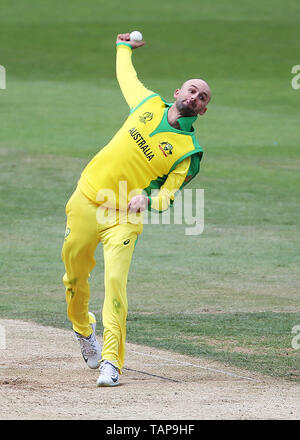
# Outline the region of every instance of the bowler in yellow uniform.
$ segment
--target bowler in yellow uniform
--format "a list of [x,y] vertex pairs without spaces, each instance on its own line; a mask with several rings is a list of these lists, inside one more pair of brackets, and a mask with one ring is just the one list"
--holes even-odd
[[[127,33],[118,35],[116,43],[116,73],[121,90],[130,109],[129,115],[124,124],[111,140],[88,164],[82,173],[75,191],[66,205],[67,224],[62,256],[65,267],[64,283],[66,290],[67,313],[81,347],[82,355],[90,368],[100,368],[100,374],[97,382],[97,386],[113,386],[118,385],[125,357],[126,323],[128,309],[126,288],[128,274],[136,241],[143,228],[142,214],[145,209],[164,211],[173,203],[176,192],[184,187],[199,171],[203,151],[196,138],[194,129],[192,125],[198,115],[202,115],[206,112],[211,93],[208,84],[201,79],[191,79],[174,91],[174,103],[166,103],[160,95],[146,88],[139,80],[132,63],[132,51],[144,45],[144,42],[131,41]],[[94,254],[100,241],[103,247],[105,274],[105,295],[102,313],[104,332],[102,349],[95,335],[96,321],[95,316],[89,312],[90,291],[88,277],[95,265]],[[159,190],[158,196],[152,197],[150,192],[154,189]]]

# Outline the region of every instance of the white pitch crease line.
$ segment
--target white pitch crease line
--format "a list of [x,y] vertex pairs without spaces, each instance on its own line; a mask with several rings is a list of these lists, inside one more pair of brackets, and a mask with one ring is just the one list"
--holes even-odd
[[[221,370],[209,367],[205,367],[200,365],[196,365],[188,362],[182,361],[176,361],[176,364],[182,364],[180,365],[190,366],[201,369],[207,370],[226,375],[235,377],[241,379],[243,379],[255,382],[261,382],[257,380],[256,379],[244,376],[239,375],[235,373],[228,372]],[[144,356],[165,361],[169,363],[170,363],[170,360],[156,355],[147,354],[130,349],[127,351],[129,352]]]

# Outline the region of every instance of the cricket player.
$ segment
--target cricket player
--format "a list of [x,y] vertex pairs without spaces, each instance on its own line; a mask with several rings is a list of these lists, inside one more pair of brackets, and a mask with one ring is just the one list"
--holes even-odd
[[[132,63],[132,51],[142,46],[144,42],[130,41],[129,33],[117,35],[116,46],[116,73],[121,90],[130,109],[129,115],[124,124],[112,139],[88,164],[82,173],[75,191],[66,205],[67,224],[62,254],[65,270],[63,280],[66,290],[67,314],[79,343],[83,357],[90,368],[99,368],[100,374],[97,382],[98,386],[118,386],[125,357],[126,323],[128,307],[126,290],[128,274],[137,238],[143,229],[142,214],[147,209],[161,211],[166,210],[173,203],[176,192],[184,187],[199,171],[203,151],[196,139],[193,124],[198,115],[204,115],[212,93],[207,83],[201,79],[191,79],[174,91],[174,103],[166,103],[160,95],[149,90],[140,82]],[[95,265],[94,254],[100,241],[103,247],[105,274],[104,273],[105,295],[102,312],[103,330],[103,348],[95,336],[96,318],[89,310],[90,291],[88,277]],[[151,197],[151,189],[160,190],[156,196]]]

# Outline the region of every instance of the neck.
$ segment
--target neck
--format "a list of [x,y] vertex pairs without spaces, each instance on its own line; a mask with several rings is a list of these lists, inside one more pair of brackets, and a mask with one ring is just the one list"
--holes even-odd
[[169,109],[168,111],[167,118],[169,123],[173,128],[185,131],[193,131],[192,124],[197,118],[197,116],[183,116],[174,103]]
[[168,121],[169,123],[173,128],[180,129],[180,126],[178,122],[178,119],[182,117],[175,104],[174,104],[169,108],[168,113]]

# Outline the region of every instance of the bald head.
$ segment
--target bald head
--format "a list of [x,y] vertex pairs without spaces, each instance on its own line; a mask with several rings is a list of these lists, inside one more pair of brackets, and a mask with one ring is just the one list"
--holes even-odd
[[195,86],[200,91],[206,95],[208,99],[208,100],[207,104],[210,101],[211,97],[211,90],[209,86],[206,81],[203,80],[198,78],[194,78],[196,79],[191,79],[186,81],[182,84],[181,89],[184,88],[188,88],[191,86]]

